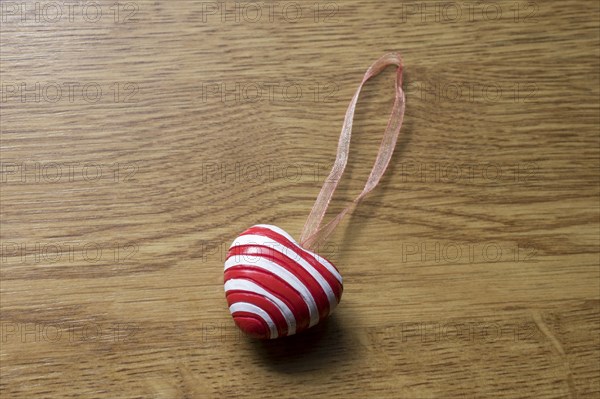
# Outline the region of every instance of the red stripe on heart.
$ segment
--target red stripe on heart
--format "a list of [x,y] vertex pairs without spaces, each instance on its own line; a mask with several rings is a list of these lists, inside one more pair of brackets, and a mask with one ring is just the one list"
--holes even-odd
[[310,318],[308,307],[298,292],[284,281],[262,269],[256,269],[240,267],[236,266],[229,269],[225,272],[225,281],[235,278],[240,278],[249,280],[259,285],[283,301],[290,309],[293,313],[296,320],[296,331],[298,332],[308,328]]
[[308,288],[316,303],[319,310],[320,319],[326,317],[329,312],[329,301],[326,294],[321,287],[315,278],[299,264],[289,257],[282,254],[275,249],[259,245],[246,245],[232,248],[229,252],[228,258],[235,257],[237,263],[242,266],[252,266],[252,258],[258,257],[270,260],[287,270],[295,276]]
[[252,337],[260,339],[270,339],[270,330],[268,326],[265,321],[261,318],[251,313],[243,312],[234,312],[232,316],[237,326],[244,332]]
[[[270,238],[275,242],[282,244],[284,246],[293,250],[316,269],[327,281],[333,290],[339,304],[339,300],[343,291],[343,287],[335,276],[310,253],[297,244],[292,242],[282,235],[264,227],[254,226],[242,233],[241,236],[245,235],[254,234]],[[332,264],[335,270],[339,272],[336,267]]]
[[235,290],[227,291],[226,297],[230,307],[233,303],[240,302],[247,302],[259,307],[265,311],[271,317],[277,328],[279,336],[286,336],[288,332],[288,329],[286,321],[279,308],[271,301],[269,299],[257,294],[249,292]]

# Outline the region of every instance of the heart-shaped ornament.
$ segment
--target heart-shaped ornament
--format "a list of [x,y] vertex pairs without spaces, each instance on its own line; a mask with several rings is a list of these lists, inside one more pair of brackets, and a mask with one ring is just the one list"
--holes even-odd
[[248,335],[261,339],[272,339],[298,333],[317,324],[331,313],[340,301],[343,289],[342,278],[335,266],[323,257],[303,248],[285,231],[273,225],[255,225],[244,232],[234,240],[228,252],[224,270],[224,283],[226,296],[231,314],[237,326]]
[[[345,116],[334,166],[320,192],[304,226],[299,244],[287,233],[278,227],[270,225],[256,225],[242,233],[232,244],[227,255],[224,275],[226,296],[230,311],[237,326],[250,336],[263,339],[272,339],[295,334],[316,325],[330,314],[340,301],[343,289],[341,275],[332,263],[309,250],[327,238],[344,217],[370,192],[377,186],[391,159],[403,121],[405,106],[405,97],[402,87],[403,63],[399,53],[389,53],[374,62],[368,70],[351,101]],[[347,164],[354,113],[364,83],[391,65],[396,66],[395,102],[373,168],[362,192],[334,218],[323,226],[323,220],[332,197]]]

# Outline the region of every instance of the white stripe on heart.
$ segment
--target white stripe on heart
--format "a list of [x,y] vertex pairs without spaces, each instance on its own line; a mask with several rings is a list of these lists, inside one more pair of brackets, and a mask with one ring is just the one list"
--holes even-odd
[[319,320],[319,313],[317,305],[309,289],[293,274],[283,267],[267,259],[257,257],[251,262],[240,262],[237,258],[239,256],[231,256],[225,263],[225,270],[235,266],[251,267],[255,267],[263,269],[275,275],[283,280],[295,289],[301,296],[305,302],[309,310],[310,318],[309,328],[317,324]]
[[254,314],[262,318],[267,324],[269,328],[270,332],[270,338],[273,339],[278,337],[278,334],[276,326],[274,322],[271,318],[268,313],[259,307],[249,303],[245,302],[236,302],[229,307],[229,309],[232,314],[236,312],[245,312],[249,313]]
[[272,225],[263,224],[259,224],[252,227],[259,227],[271,230],[272,231],[283,236],[293,243],[300,251],[303,251],[311,255],[320,263],[328,269],[333,276],[342,284],[342,276],[337,270],[330,262],[316,254],[302,247],[286,232],[282,229],[276,226]]
[[272,301],[278,308],[281,312],[285,319],[288,327],[288,336],[296,333],[296,321],[293,313],[283,301],[264,288],[250,280],[244,279],[230,279],[225,284],[225,292],[232,291],[240,291],[249,292],[261,295]]
[[263,246],[268,248],[290,258],[294,262],[302,266],[318,283],[328,298],[330,313],[337,305],[337,300],[331,286],[329,284],[322,274],[296,252],[282,243],[278,242],[271,238],[264,236],[251,234],[239,236],[229,248],[234,248],[239,246],[256,245]]

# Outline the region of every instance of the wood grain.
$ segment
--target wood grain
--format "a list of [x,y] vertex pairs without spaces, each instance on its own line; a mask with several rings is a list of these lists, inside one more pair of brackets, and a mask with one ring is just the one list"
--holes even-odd
[[[600,391],[599,157],[600,12],[596,1],[399,2],[358,1],[253,3],[173,1],[98,2],[95,8],[78,1],[72,15],[64,2],[3,2],[0,34],[1,110],[1,397],[6,398],[488,398],[598,398]],[[327,322],[302,335],[275,342],[254,342],[236,333],[223,296],[222,269],[226,247],[237,234],[254,223],[273,223],[297,236],[332,162],[345,109],[368,64],[387,51],[401,51],[406,61],[407,116],[395,154],[382,183],[319,251],[336,263],[346,280],[341,305]],[[328,214],[333,215],[359,192],[369,172],[392,103],[392,69],[369,83],[359,101],[349,166]]]

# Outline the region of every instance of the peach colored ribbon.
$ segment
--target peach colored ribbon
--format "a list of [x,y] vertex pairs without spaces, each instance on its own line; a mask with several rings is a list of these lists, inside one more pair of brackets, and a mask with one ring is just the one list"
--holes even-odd
[[[402,88],[403,64],[401,56],[396,53],[389,53],[380,58],[370,66],[352,99],[346,113],[339,141],[335,163],[319,194],[310,214],[304,226],[300,241],[302,246],[306,248],[312,248],[318,243],[323,241],[330,235],[346,214],[350,213],[362,200],[366,195],[376,187],[384,173],[391,159],[403,121],[405,106],[405,96]],[[372,170],[363,191],[330,222],[322,226],[323,219],[335,191],[347,164],[354,114],[360,92],[367,81],[381,73],[389,65],[397,65],[395,99],[391,114]]]

